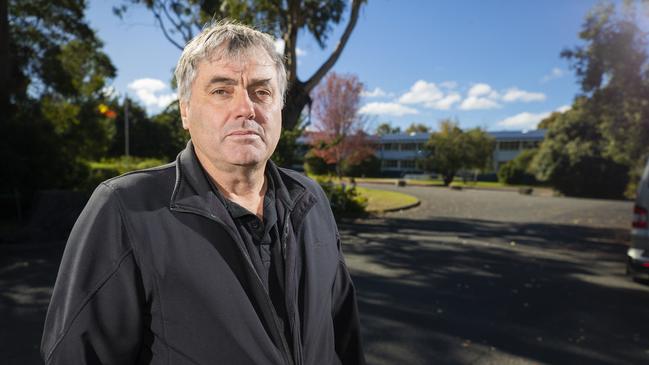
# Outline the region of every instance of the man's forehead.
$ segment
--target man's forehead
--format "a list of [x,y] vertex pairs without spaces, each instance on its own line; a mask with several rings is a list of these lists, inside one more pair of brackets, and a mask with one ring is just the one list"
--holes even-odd
[[212,65],[237,66],[245,67],[248,66],[255,66],[264,68],[267,67],[273,67],[274,65],[272,60],[265,50],[258,47],[251,48],[235,52],[229,52],[223,46],[216,49],[206,58],[205,62]]

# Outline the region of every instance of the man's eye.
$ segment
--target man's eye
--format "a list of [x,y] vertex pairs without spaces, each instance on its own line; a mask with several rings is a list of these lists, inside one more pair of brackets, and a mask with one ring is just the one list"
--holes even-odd
[[257,90],[256,93],[259,97],[269,97],[271,96],[271,92],[269,90],[261,89],[259,90]]
[[223,89],[216,89],[211,92],[211,93],[217,95],[226,95],[227,93],[227,91]]

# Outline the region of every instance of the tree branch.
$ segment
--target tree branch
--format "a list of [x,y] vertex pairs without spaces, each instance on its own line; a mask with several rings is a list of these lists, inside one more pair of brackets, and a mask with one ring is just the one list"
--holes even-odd
[[175,46],[182,51],[184,47],[176,42],[168,33],[165,27],[165,25],[160,14],[156,9],[152,7],[151,9],[163,33],[163,34],[167,40]]
[[309,93],[320,81],[333,66],[337,61],[345,46],[357,22],[360,8],[364,0],[353,0],[349,21],[342,36],[337,46],[329,57],[311,77],[304,83],[306,92]]

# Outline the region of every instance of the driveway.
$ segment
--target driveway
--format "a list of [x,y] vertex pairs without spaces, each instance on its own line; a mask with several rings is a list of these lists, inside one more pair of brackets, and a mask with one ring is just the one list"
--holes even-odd
[[649,286],[631,281],[624,276],[624,260],[632,207],[630,202],[526,196],[511,192],[472,190],[457,191],[438,187],[395,187],[366,185],[370,187],[396,190],[417,196],[423,204],[411,210],[386,214],[380,217],[341,225],[345,254],[357,287],[368,359],[371,364],[535,364],[544,363],[633,364],[649,362]]

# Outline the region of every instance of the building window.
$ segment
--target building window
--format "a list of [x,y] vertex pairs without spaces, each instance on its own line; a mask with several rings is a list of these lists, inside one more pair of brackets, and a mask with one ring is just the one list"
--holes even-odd
[[413,151],[417,149],[417,144],[415,143],[403,143],[405,144],[401,144],[401,150],[404,151]]
[[414,160],[402,160],[400,164],[401,169],[415,169],[416,165]]
[[510,150],[508,151],[515,150],[519,150],[520,148],[520,142],[518,141],[508,141],[506,142],[500,142],[499,145],[499,150]]
[[529,149],[538,148],[540,144],[540,141],[524,141],[526,142],[522,142],[522,148],[525,149]]
[[397,168],[398,166],[398,161],[396,160],[383,160],[382,163],[382,167],[385,168]]
[[392,150],[398,150],[398,144],[392,143],[386,143],[384,144],[383,145],[383,150],[387,150],[385,151]]

